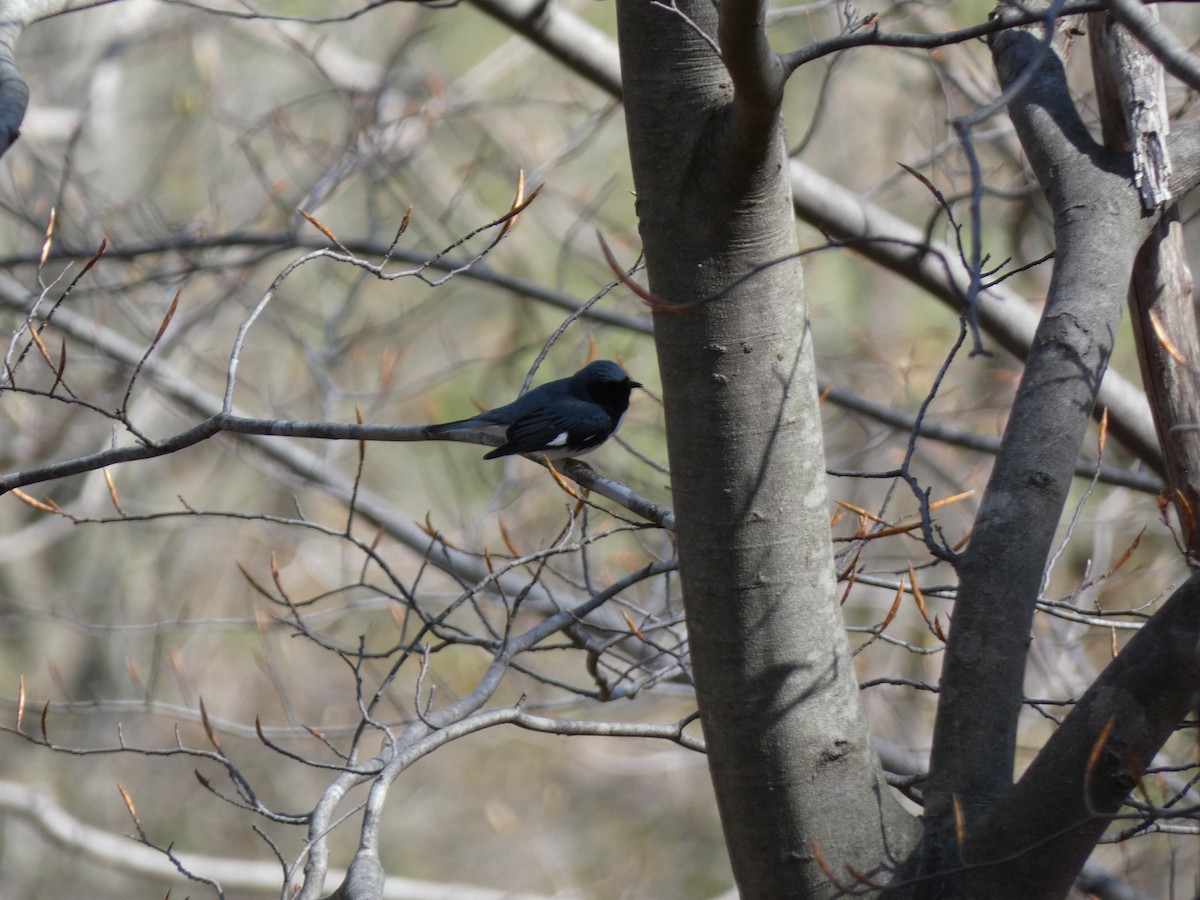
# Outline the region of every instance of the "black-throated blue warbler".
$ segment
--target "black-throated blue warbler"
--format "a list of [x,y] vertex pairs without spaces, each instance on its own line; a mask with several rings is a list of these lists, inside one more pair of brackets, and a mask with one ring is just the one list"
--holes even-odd
[[517,454],[544,456],[551,460],[577,457],[596,449],[616,431],[628,407],[631,390],[643,386],[630,378],[620,365],[612,361],[602,360],[590,363],[570,377],[549,382],[532,389],[511,403],[466,419],[428,426],[425,430],[426,436],[435,437],[457,431],[479,431],[503,437],[505,442],[485,455],[486,460]]

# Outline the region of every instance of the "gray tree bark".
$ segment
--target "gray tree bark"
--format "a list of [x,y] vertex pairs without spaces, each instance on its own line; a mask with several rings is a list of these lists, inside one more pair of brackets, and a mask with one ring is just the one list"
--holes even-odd
[[915,843],[917,826],[892,798],[872,750],[836,601],[820,418],[804,287],[794,231],[785,144],[777,110],[786,74],[764,41],[761,6],[732,0],[721,5],[719,23],[709,2],[679,3],[678,11],[637,0],[620,0],[618,14],[628,133],[650,288],[664,305],[655,313],[655,336],[662,375],[677,539],[696,686],[712,776],[739,889],[746,898],[831,897],[841,894],[837,881],[854,884],[846,869],[883,880]]

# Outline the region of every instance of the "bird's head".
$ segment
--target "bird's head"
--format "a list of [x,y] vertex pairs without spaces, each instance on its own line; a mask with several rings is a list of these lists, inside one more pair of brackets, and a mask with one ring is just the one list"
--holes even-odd
[[643,387],[640,383],[633,381],[619,364],[608,360],[600,360],[589,364],[575,374],[571,379],[573,389],[604,408],[612,414],[619,416],[627,409],[631,392],[635,388]]

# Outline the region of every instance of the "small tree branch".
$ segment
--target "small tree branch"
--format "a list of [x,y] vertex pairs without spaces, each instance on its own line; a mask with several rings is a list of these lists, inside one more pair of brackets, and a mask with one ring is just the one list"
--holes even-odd
[[[586,618],[605,603],[639,581],[674,569],[674,563],[654,563],[621,579],[572,608],[563,609],[508,640],[496,654],[473,690],[447,707],[427,714],[411,724],[397,741],[386,743],[383,749],[363,767],[378,770],[369,793],[360,846],[369,848],[361,860],[364,884],[373,884],[375,879],[371,850],[376,845],[379,814],[391,784],[410,765],[447,743],[488,727],[515,721],[519,718],[520,707],[480,712],[483,706],[495,693],[515,657],[576,622]],[[331,783],[314,810],[310,821],[307,859],[304,869],[304,883],[295,900],[316,900],[324,882],[329,853],[328,836],[336,809],[350,788],[369,779],[364,776],[345,771]]]
[[[277,437],[299,437],[329,440],[407,442],[435,440],[428,435],[426,425],[375,425],[351,423],[313,422],[250,418],[231,413],[219,413],[182,432],[160,441],[128,445],[0,476],[0,495],[14,489],[90,472],[121,463],[153,458],[176,453],[223,433]],[[599,474],[588,464],[569,462],[560,468],[576,482],[656,524],[671,529],[675,518],[669,509],[640,496],[627,486]],[[436,440],[471,443],[486,446],[498,446],[504,439],[484,432],[456,432],[440,436]]]
[[[993,455],[1000,451],[1001,443],[1000,439],[971,430],[924,419],[918,422],[914,415],[894,405],[873,401],[841,386],[819,382],[819,392],[824,401],[863,415],[901,431],[910,432],[915,428],[920,436],[929,440]],[[1164,486],[1163,481],[1152,474],[1103,464],[1082,457],[1075,463],[1074,474],[1079,478],[1097,478],[1099,482],[1127,487],[1156,495]]]
[[[1031,9],[1005,5],[986,21],[960,29],[925,34],[888,32],[882,29],[878,20],[830,38],[819,40],[799,49],[782,54],[782,61],[789,73],[807,63],[831,54],[858,47],[871,46],[930,50],[987,37],[1010,28],[1044,21],[1045,14]],[[1102,8],[1102,0],[1078,0],[1063,3],[1058,14],[1063,17],[1089,12]]]
[[[918,285],[955,311],[960,311],[970,283],[970,273],[955,251],[941,243],[929,240],[925,231],[879,206],[854,195],[843,186],[793,159],[790,163],[794,205],[799,217],[835,237],[852,241],[855,251]],[[1161,473],[1163,462],[1144,392],[1115,371],[1107,370],[1102,378],[1096,406],[1109,409],[1110,432],[1148,466]],[[1040,313],[1022,295],[1002,284],[991,286],[979,294],[975,301],[981,328],[1017,359],[1026,359],[1038,322]]]
[[[79,855],[104,868],[170,884],[180,884],[182,880],[176,867],[166,856],[129,838],[90,825],[76,818],[62,808],[47,788],[0,780],[0,809],[8,816],[25,823],[67,853]],[[179,858],[188,869],[219,881],[226,890],[246,894],[280,895],[280,868],[276,862],[178,853]],[[385,883],[382,896],[396,900],[422,900],[433,897],[449,900],[552,900],[549,896],[526,893],[515,894],[507,888],[492,889],[471,885],[426,881],[390,876]],[[346,876],[344,871],[336,868],[328,873],[331,880],[340,881]]]

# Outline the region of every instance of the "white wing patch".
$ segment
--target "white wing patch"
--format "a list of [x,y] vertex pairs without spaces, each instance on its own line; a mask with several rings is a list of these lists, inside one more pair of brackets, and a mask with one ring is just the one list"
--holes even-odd
[[565,446],[568,440],[568,432],[564,431],[546,443],[546,447],[561,447]]

